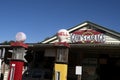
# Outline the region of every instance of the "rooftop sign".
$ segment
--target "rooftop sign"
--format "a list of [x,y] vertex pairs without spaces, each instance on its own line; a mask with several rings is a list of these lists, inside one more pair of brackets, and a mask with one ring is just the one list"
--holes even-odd
[[101,43],[105,42],[105,35],[103,33],[95,31],[96,30],[80,30],[76,31],[70,34],[71,36],[71,42],[74,43]]

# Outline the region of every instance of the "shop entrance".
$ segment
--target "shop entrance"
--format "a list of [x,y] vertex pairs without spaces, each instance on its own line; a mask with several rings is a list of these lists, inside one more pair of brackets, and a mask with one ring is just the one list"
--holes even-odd
[[75,73],[75,67],[79,65],[82,66],[82,80],[120,80],[120,54],[118,53],[113,52],[115,51],[111,52],[101,51],[101,52],[96,50],[92,51],[94,50],[90,50],[90,51],[86,49],[85,51],[81,51],[80,53],[80,51],[76,49],[77,50],[70,50],[69,56],[68,69],[68,79],[71,80],[77,80],[77,75]]
[[82,66],[82,71],[81,80],[97,80],[99,77],[97,73],[98,63],[98,54],[94,53],[88,53],[91,51],[87,51],[85,48],[85,50],[83,49],[82,48],[80,52],[80,49],[72,49],[74,50],[70,50],[69,56],[68,69],[68,80],[78,80],[78,76],[75,74],[76,70],[76,66]]

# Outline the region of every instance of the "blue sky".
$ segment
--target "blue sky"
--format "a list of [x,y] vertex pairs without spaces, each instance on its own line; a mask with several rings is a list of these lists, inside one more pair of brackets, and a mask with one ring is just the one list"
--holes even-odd
[[29,43],[34,43],[42,41],[46,38],[49,37],[53,36],[58,30],[64,28],[64,29],[68,29],[77,25],[85,21],[90,21],[99,25],[103,26],[107,28],[112,29],[118,32],[120,32],[120,0],[0,0],[0,42],[15,40],[15,36],[17,32],[23,32],[26,34],[27,38],[26,42]]

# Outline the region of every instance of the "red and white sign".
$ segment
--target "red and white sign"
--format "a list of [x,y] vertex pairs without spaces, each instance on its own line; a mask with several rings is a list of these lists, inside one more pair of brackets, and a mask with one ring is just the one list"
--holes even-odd
[[95,31],[96,30],[80,30],[76,31],[70,34],[71,36],[71,42],[74,43],[101,43],[105,42],[105,35],[103,33]]
[[70,36],[68,31],[65,29],[60,29],[57,34],[59,41],[60,42],[67,42],[67,41],[69,37]]

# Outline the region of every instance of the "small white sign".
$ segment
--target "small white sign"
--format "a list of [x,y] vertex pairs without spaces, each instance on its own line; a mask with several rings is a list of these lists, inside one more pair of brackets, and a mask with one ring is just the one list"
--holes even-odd
[[75,74],[78,75],[82,75],[82,66],[76,66]]

